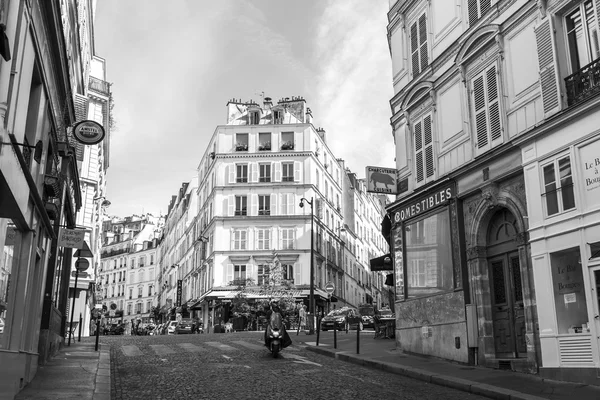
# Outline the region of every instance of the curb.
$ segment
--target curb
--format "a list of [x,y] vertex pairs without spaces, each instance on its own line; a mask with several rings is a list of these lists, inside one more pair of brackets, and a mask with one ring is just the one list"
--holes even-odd
[[111,358],[109,349],[105,350],[99,345],[99,360],[95,380],[94,390],[92,398],[94,400],[111,400],[111,369],[110,362]]
[[432,373],[426,370],[365,358],[344,352],[337,352],[307,344],[306,349],[313,352],[340,360],[405,376],[438,385],[448,387],[466,392],[483,396],[493,399],[502,400],[548,400],[545,398],[536,396],[477,382],[451,376]]

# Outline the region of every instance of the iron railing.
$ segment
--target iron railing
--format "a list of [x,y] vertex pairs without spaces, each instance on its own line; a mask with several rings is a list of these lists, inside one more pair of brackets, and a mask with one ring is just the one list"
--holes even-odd
[[93,77],[90,76],[89,81],[89,89],[105,95],[108,96],[110,93],[110,87],[109,83],[100,79]]
[[567,100],[569,106],[576,104],[600,93],[600,57],[589,64],[580,69],[573,74],[565,78],[565,82],[567,94]]

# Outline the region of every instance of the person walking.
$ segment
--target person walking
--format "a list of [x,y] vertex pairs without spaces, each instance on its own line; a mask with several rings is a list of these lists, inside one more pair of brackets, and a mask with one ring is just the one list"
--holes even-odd
[[307,325],[307,319],[306,306],[304,305],[303,304],[299,310],[299,319],[300,329],[302,330],[306,330],[308,326]]

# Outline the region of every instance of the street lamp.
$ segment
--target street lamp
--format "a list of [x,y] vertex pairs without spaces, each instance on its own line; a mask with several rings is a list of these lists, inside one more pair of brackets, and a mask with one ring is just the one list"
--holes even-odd
[[[313,202],[313,196],[310,201],[302,197],[299,205],[302,209],[304,207],[304,203],[308,203],[310,205],[311,213],[311,233],[310,238],[311,242],[310,257],[310,281],[309,308],[309,312],[314,318],[315,314],[314,284],[314,262],[313,245],[314,241],[313,238],[314,232],[313,225],[314,221]],[[309,329],[310,334],[314,333],[314,322]]]

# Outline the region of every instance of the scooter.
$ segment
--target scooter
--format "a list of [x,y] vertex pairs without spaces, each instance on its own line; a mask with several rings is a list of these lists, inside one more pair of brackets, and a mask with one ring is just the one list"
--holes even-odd
[[273,312],[271,316],[270,321],[267,327],[266,338],[267,336],[267,346],[272,354],[273,358],[277,358],[279,352],[284,348],[283,344],[285,331],[283,327],[283,321],[281,315],[277,312]]

